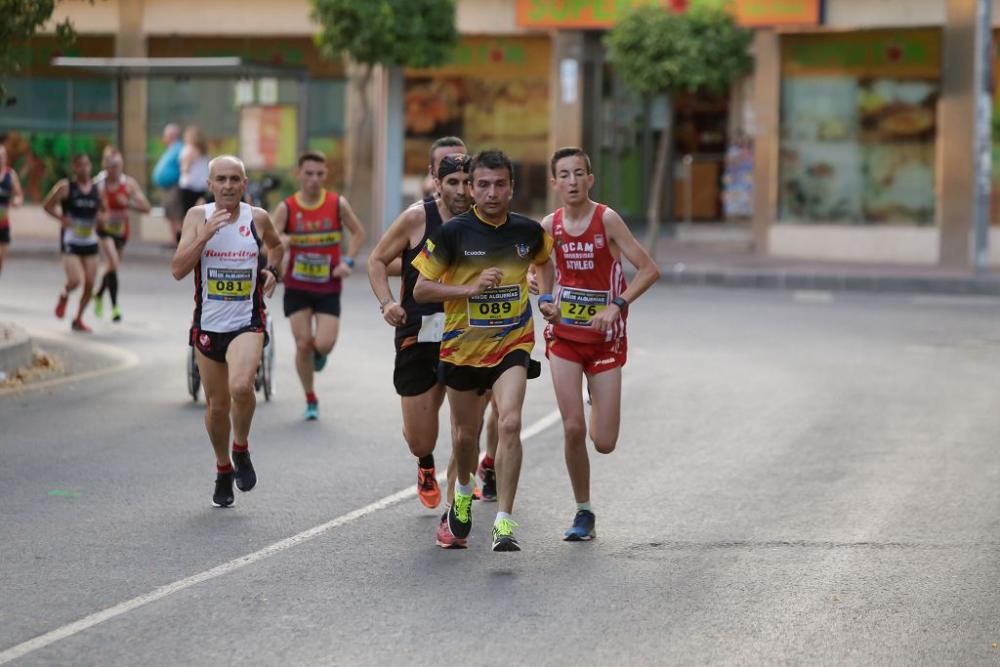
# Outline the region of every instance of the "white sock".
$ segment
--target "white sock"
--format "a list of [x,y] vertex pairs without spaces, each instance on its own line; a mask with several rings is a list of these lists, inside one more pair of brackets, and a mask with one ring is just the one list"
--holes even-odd
[[512,515],[508,513],[504,512],[497,512],[494,525],[498,525],[504,519],[508,520],[512,520]]
[[590,501],[576,504],[577,512],[582,511],[587,511],[592,512],[592,507]]
[[455,490],[456,494],[468,497],[473,495],[474,488],[472,484],[461,484],[456,479]]

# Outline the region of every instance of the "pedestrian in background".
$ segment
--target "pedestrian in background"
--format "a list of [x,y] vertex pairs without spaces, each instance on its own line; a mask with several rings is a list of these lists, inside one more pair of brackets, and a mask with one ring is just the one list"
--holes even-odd
[[180,127],[174,123],[169,123],[164,127],[162,139],[166,149],[157,162],[152,173],[153,183],[163,191],[161,202],[175,241],[179,242],[184,214],[181,205],[179,182],[181,173],[180,155],[184,145],[180,138]]

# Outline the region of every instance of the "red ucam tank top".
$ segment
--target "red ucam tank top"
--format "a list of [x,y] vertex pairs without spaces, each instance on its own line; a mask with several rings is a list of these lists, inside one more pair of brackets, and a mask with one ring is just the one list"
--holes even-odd
[[332,275],[341,260],[341,249],[342,229],[340,217],[339,196],[336,192],[328,192],[324,190],[323,197],[317,206],[310,208],[302,204],[294,194],[285,200],[288,211],[286,230],[289,240],[289,264],[284,278],[286,288],[319,293],[340,293],[342,280]]
[[621,295],[627,287],[621,263],[613,257],[603,222],[603,215],[607,207],[599,203],[586,230],[578,236],[571,236],[563,225],[563,208],[555,210],[552,226],[556,275],[553,293],[560,317],[556,324],[551,325],[551,334],[558,338],[584,343],[596,343],[616,340],[626,335],[626,311],[622,312],[615,324],[603,333],[589,327],[591,318],[610,304],[611,300]]

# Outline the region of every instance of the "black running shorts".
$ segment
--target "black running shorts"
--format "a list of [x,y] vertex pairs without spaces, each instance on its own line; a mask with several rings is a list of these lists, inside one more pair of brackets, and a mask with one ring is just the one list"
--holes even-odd
[[422,395],[438,383],[438,375],[440,344],[435,342],[416,343],[396,352],[393,380],[397,394],[404,397]]
[[214,361],[221,363],[226,363],[226,355],[229,346],[235,338],[245,333],[264,333],[263,346],[268,345],[269,337],[264,327],[248,326],[232,332],[207,332],[194,327],[190,331],[189,343],[205,356]]
[[492,367],[477,367],[456,365],[441,361],[439,365],[439,380],[448,387],[460,391],[477,391],[480,395],[491,389],[496,381],[506,370],[519,366],[528,369],[531,359],[530,354],[523,350],[514,350],[505,356],[500,363]]
[[285,288],[283,302],[284,313],[287,318],[299,310],[310,309],[316,314],[326,314],[339,317],[341,312],[340,293],[322,293]]

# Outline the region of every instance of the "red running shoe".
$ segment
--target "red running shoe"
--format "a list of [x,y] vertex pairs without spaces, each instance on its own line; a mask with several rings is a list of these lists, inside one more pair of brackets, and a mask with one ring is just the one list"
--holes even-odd
[[67,306],[68,300],[68,295],[60,294],[57,304],[55,308],[55,316],[60,319],[64,318]]
[[83,322],[81,318],[78,318],[72,321],[71,327],[73,331],[85,333],[92,333],[92,329]]
[[418,496],[423,505],[429,509],[434,509],[440,504],[441,496],[440,489],[436,477],[434,468],[422,468],[418,466],[418,473],[417,488]]

